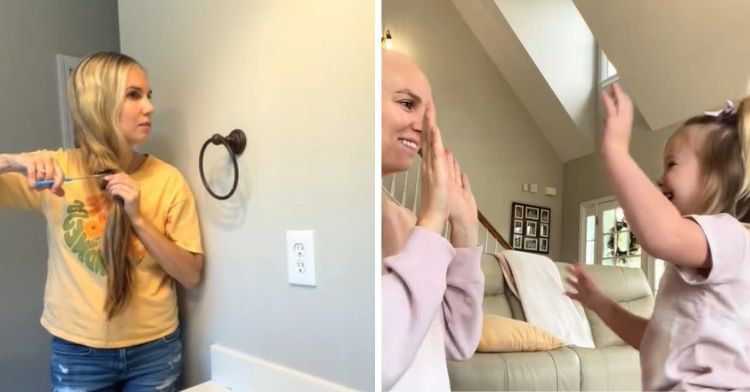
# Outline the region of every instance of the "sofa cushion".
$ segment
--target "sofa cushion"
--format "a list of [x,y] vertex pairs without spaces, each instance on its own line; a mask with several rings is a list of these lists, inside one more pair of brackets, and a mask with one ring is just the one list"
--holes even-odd
[[526,321],[526,317],[521,303],[519,299],[508,290],[506,293],[506,301],[510,304],[511,315],[513,319],[519,320]]
[[[637,351],[625,345],[593,312],[585,311],[591,327],[596,349],[562,347],[555,350],[535,352],[491,353],[477,353],[466,362],[447,361],[452,388],[456,390],[571,390],[640,390],[640,371]],[[653,308],[653,297],[644,274],[641,270],[601,266],[585,266],[603,292],[628,309],[645,317],[649,317]],[[505,285],[500,267],[495,256],[487,254],[482,256],[482,269],[486,278],[485,294],[483,307],[485,312],[521,320],[526,320],[520,302]],[[566,263],[556,263],[561,276],[565,276]],[[583,308],[575,301],[578,312],[584,312]]]
[[496,257],[490,254],[483,254],[481,258],[481,268],[485,278],[485,283],[483,305],[483,310],[485,313],[494,314],[507,317],[512,317],[513,315],[510,304],[506,295],[506,288],[505,283],[499,263]]
[[[612,299],[625,308],[633,313],[646,318],[650,317],[654,306],[654,298],[645,275],[641,269],[595,265],[587,265],[586,269],[592,277],[604,295]],[[586,309],[586,313],[590,323],[593,337],[596,347],[622,346],[626,345],[594,312]]]
[[499,262],[495,256],[484,252],[481,257],[481,269],[484,275],[485,279],[484,296],[491,296],[504,294],[505,288],[505,280],[502,274]]
[[483,307],[483,312],[486,314],[496,314],[500,316],[509,317],[513,318],[512,308],[509,305],[508,298],[504,295],[494,295],[492,296],[484,296],[482,305]]
[[470,361],[460,362],[448,361],[448,367],[452,390],[476,391],[507,390],[578,391],[581,385],[579,360],[577,355],[566,346],[555,350],[536,352],[497,353],[476,353]]
[[552,350],[560,347],[564,344],[550,333],[538,327],[523,321],[515,320],[511,318],[488,314],[484,314],[482,332],[477,351],[482,352],[518,352]]
[[579,357],[581,368],[581,390],[592,391],[602,391],[627,390],[632,391],[641,390],[639,355],[636,350],[628,346],[612,346],[594,349],[570,347]]
[[[566,278],[568,275],[567,269],[573,264],[561,262],[555,262],[556,265],[561,276],[565,290],[569,289],[568,285],[566,282]],[[573,300],[574,306],[579,314],[584,317],[588,318],[588,314],[585,311],[585,309],[579,301]],[[593,330],[592,333],[593,336]]]

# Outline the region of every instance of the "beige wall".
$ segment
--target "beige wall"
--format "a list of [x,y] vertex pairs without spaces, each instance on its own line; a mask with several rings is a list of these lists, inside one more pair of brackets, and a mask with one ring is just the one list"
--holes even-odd
[[[560,261],[571,262],[578,260],[578,252],[580,203],[612,195],[599,154],[595,153],[565,163],[564,174],[565,180],[563,198],[562,249]],[[662,171],[662,150],[667,139],[673,132],[679,124],[671,126],[655,131],[649,130],[642,118],[638,118],[634,126],[630,148],[631,155],[648,176],[656,183]]]
[[[437,110],[438,123],[443,133],[446,145],[454,151],[464,170],[469,174],[480,209],[507,240],[509,232],[511,202],[516,201],[549,207],[552,211],[550,255],[554,259],[559,255],[561,240],[560,232],[563,179],[563,165],[510,87],[449,0],[383,0],[382,26],[392,32],[396,49],[412,57],[424,70],[432,84]],[[522,192],[520,185],[525,182],[539,184],[540,192],[535,194]],[[547,186],[556,187],[559,193],[556,197],[543,196],[543,189]]]

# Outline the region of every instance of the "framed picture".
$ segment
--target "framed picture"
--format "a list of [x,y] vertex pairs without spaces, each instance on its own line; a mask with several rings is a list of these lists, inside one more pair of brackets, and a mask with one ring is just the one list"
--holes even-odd
[[546,208],[542,208],[541,210],[540,221],[544,223],[549,223],[550,219],[550,210]]
[[539,208],[535,207],[527,206],[525,208],[525,218],[528,219],[535,220],[539,220]]
[[511,208],[510,231],[511,244],[513,249],[529,252],[548,254],[549,250],[551,215],[551,209],[546,207],[533,205],[517,202],[512,202]]
[[540,238],[539,241],[539,251],[541,252],[548,253],[548,239],[544,238]]
[[538,223],[537,221],[527,220],[526,223],[526,231],[525,235],[531,237],[537,237],[537,229]]
[[516,249],[521,250],[523,247],[523,236],[521,235],[513,235],[513,239],[512,244],[513,249]]
[[523,250],[536,251],[538,251],[538,239],[536,238],[525,237],[523,241]]

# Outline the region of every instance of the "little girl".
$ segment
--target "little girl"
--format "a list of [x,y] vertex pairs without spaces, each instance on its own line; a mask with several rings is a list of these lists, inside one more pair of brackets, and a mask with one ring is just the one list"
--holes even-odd
[[602,96],[607,113],[600,150],[612,188],[624,211],[627,220],[646,253],[668,262],[660,285],[652,318],[645,319],[632,314],[601,293],[580,264],[570,267],[572,291],[567,294],[592,310],[627,343],[640,351],[643,390],[730,389],[749,390],[750,386],[750,245],[749,233],[743,223],[748,222],[750,179],[748,162],[750,129],[750,98],[744,98],[736,112],[731,106],[721,112],[692,117],[668,139],[664,153],[664,171],[656,190],[628,152],[633,114],[632,102],[617,84]]

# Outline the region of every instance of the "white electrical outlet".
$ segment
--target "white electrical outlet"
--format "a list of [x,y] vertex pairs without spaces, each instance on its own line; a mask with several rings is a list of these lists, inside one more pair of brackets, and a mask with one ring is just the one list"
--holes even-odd
[[316,286],[314,255],[314,242],[312,230],[291,230],[286,232],[288,275],[289,283],[296,285]]

